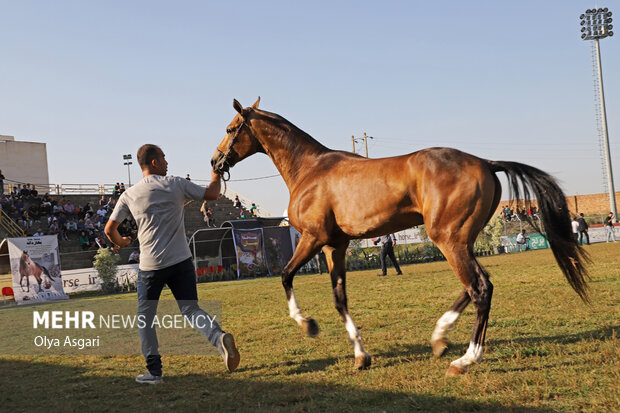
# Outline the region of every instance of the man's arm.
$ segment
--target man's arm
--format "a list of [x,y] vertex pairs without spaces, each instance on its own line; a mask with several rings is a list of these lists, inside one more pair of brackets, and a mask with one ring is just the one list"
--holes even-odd
[[131,237],[122,237],[118,231],[118,226],[119,228],[120,223],[110,219],[107,222],[104,231],[106,235],[110,240],[114,244],[119,248],[123,248],[128,246],[132,243]]
[[204,201],[210,201],[217,200],[221,189],[221,182],[220,180],[221,176],[217,173],[211,170],[211,180],[205,191],[203,198]]

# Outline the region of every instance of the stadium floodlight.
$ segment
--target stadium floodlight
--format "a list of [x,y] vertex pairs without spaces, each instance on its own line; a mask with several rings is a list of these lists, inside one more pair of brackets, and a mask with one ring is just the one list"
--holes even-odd
[[612,13],[608,8],[599,8],[597,9],[587,9],[584,14],[580,14],[581,36],[582,40],[593,40],[595,44],[598,79],[595,78],[595,83],[598,83],[600,106],[600,116],[601,122],[600,129],[602,134],[601,138],[603,142],[605,162],[605,169],[607,177],[607,185],[609,193],[610,207],[610,211],[614,213],[616,220],[618,220],[611,160],[606,113],[603,84],[600,50],[599,39],[613,36]]
[[126,165],[128,169],[128,185],[130,188],[131,184],[130,167],[131,164],[132,166],[131,158],[132,160],[132,155],[130,154],[125,154],[124,156],[123,154],[124,165]]

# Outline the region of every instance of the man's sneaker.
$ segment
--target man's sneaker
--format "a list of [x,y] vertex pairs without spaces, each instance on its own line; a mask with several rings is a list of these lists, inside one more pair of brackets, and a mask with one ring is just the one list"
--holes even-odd
[[223,352],[222,356],[227,369],[229,372],[233,372],[238,366],[240,362],[240,355],[237,349],[235,344],[234,337],[229,333],[224,333],[221,337],[221,347]]
[[163,382],[162,376],[155,376],[153,375],[149,372],[147,372],[136,377],[136,382],[146,384],[158,384]]

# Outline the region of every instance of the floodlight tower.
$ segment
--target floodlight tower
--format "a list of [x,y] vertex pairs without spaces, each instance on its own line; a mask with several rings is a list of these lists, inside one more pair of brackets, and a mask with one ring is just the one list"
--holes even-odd
[[610,205],[610,210],[618,220],[612,169],[607,123],[602,74],[599,39],[613,36],[612,16],[612,12],[605,8],[589,9],[580,15],[581,23],[582,40],[594,40],[595,43],[598,80],[598,89],[600,100],[600,108],[601,128],[604,151],[604,155],[606,167],[607,183],[609,193]]
[[132,186],[131,185],[130,165],[132,165],[131,159],[132,161],[132,155],[130,154],[125,154],[123,155],[124,165],[126,165],[128,169],[128,187]]

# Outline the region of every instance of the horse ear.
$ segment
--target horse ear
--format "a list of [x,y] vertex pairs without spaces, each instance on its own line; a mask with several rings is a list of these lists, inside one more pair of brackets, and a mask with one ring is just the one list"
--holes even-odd
[[243,108],[239,102],[235,99],[233,101],[233,107],[239,114],[243,115]]
[[260,95],[257,100],[252,106],[253,109],[257,109],[259,105],[260,99]]

